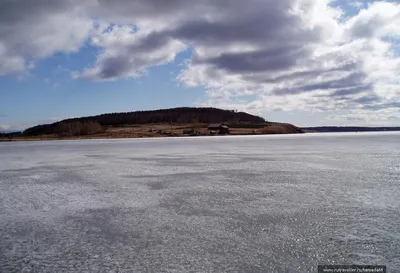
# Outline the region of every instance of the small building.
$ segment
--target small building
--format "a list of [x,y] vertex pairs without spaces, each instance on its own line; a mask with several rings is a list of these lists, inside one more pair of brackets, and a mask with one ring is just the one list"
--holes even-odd
[[230,133],[229,132],[229,127],[226,125],[222,123],[223,124],[219,123],[214,123],[216,124],[211,124],[208,126],[208,130],[211,131],[218,131],[218,133],[222,135]]
[[198,135],[197,131],[195,129],[191,128],[192,129],[184,129],[183,131],[183,135],[195,136]]

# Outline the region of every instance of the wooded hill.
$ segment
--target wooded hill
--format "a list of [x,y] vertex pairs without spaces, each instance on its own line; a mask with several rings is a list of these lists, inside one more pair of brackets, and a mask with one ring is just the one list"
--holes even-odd
[[181,108],[177,108],[157,110],[147,111],[141,111],[118,113],[112,113],[86,117],[68,119],[50,124],[40,125],[29,128],[24,131],[22,135],[29,136],[34,136],[48,134],[58,134],[67,133],[70,135],[84,135],[98,133],[105,127],[110,126],[120,126],[140,124],[175,123],[217,123],[240,124],[262,124],[266,122],[264,118],[243,112],[239,112],[232,110],[224,110],[216,108],[198,108],[185,107]]

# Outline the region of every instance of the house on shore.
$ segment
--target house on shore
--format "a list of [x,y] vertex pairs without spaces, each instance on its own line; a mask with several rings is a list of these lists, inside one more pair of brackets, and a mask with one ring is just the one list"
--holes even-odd
[[216,124],[211,124],[208,126],[208,130],[211,132],[217,132],[221,135],[224,135],[229,133],[229,128],[226,124],[220,123],[214,123]]

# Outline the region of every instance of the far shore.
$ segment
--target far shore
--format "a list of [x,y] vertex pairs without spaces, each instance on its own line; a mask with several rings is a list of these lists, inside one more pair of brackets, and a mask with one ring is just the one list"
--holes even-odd
[[[51,134],[32,136],[24,136],[0,137],[0,142],[15,141],[32,141],[55,140],[73,140],[96,139],[117,139],[140,138],[156,138],[177,137],[218,136],[218,132],[213,132],[207,129],[207,124],[145,124],[143,125],[136,125],[113,127],[109,127],[100,133],[90,135],[70,136],[62,136],[55,134]],[[290,134],[303,133],[300,129],[290,124],[282,123],[274,123],[257,128],[250,128],[247,126],[242,127],[234,126],[237,128],[229,128],[229,133],[223,135],[241,136],[239,135],[260,135],[283,134]],[[193,130],[193,133],[185,133],[185,130]]]

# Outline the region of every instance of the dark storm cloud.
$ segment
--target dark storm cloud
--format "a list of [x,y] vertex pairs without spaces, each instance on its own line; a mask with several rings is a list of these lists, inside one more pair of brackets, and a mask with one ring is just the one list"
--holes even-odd
[[[104,79],[114,78],[124,74],[125,72],[130,70],[132,65],[126,57],[120,56],[114,56],[116,57],[109,56],[111,57],[107,57],[102,60],[102,66],[101,66],[99,71],[98,72],[98,77]],[[138,65],[140,64],[135,64]]]
[[351,95],[355,95],[363,92],[370,91],[372,90],[373,86],[372,84],[365,84],[367,85],[363,85],[350,88],[336,90],[330,95],[333,97]]
[[130,76],[135,75],[137,76],[145,70],[150,65],[163,64],[170,56],[168,50],[171,47],[179,47],[179,43],[173,40],[169,37],[159,33],[155,32],[148,35],[138,38],[136,43],[132,43],[129,41],[114,41],[116,44],[112,46],[113,53],[105,52],[98,56],[98,61],[95,70],[83,73],[82,77],[89,80],[94,80],[98,81],[117,78],[123,76]]
[[171,39],[167,36],[162,33],[155,32],[148,35],[144,38],[138,41],[137,43],[131,44],[126,45],[125,48],[128,52],[126,53],[139,54],[149,52],[160,49],[161,48],[167,44]]
[[304,71],[289,73],[276,77],[272,77],[267,74],[263,73],[255,73],[247,75],[244,75],[244,78],[252,82],[269,83],[277,83],[295,79],[302,79],[305,81],[311,81],[319,76],[323,76],[329,74],[333,72],[348,72],[353,71],[359,69],[359,65],[353,62],[352,63],[342,64],[331,68],[325,69],[324,68]]
[[250,52],[236,53],[224,53],[217,57],[200,60],[193,59],[193,64],[203,64],[205,63],[227,71],[236,72],[258,72],[262,71],[266,72],[272,70],[284,70],[294,66],[296,63],[296,59],[301,57],[307,55],[308,51],[306,48],[301,48],[290,46],[282,46],[267,50],[269,49]]
[[97,13],[103,18],[113,18],[117,21],[127,19],[132,22],[132,17],[155,17],[162,16],[168,14],[177,14],[181,10],[186,10],[189,8],[197,5],[196,1],[178,0],[147,0],[141,1],[133,0],[98,0],[99,4],[97,8]]
[[363,106],[363,109],[370,110],[380,110],[390,108],[400,108],[400,102],[393,102],[389,103],[385,103],[377,104],[368,105],[368,104]]
[[293,88],[280,89],[273,91],[273,95],[280,95],[297,94],[315,91],[316,90],[322,90],[341,89],[337,91],[339,96],[342,95],[348,95],[350,94],[345,94],[346,92],[344,88],[351,91],[348,93],[357,93],[368,90],[373,86],[369,84],[365,85],[362,85],[366,77],[365,73],[357,71],[351,73],[347,76],[334,80],[327,80],[322,82],[316,83],[300,86]]
[[370,94],[354,99],[353,98],[353,102],[360,104],[367,104],[376,103],[381,101],[381,98],[374,94]]
[[37,16],[47,16],[51,12],[55,12],[60,11],[69,7],[70,5],[70,1],[58,0],[32,0],[28,1],[22,0],[2,0],[0,3],[0,22],[7,25],[12,22],[16,22],[27,21],[33,19],[37,19]]
[[[232,14],[225,14],[226,20],[221,22],[218,18],[211,22],[206,19],[200,19],[189,20],[175,29],[171,34],[176,37],[191,42],[197,42],[208,45],[213,45],[226,44],[230,42],[235,42],[262,43],[265,45],[277,43],[286,46],[295,43],[299,45],[303,42],[310,42],[318,40],[318,31],[297,30],[295,26],[301,23],[300,18],[289,14],[283,10],[279,10],[260,8],[258,12],[248,13],[246,17],[242,17],[247,14],[235,15],[236,11],[232,11]],[[221,11],[222,15],[225,12]]]
[[350,87],[356,86],[363,82],[366,77],[365,73],[363,72],[352,72],[351,74],[345,77],[335,80],[328,80],[321,83],[317,83],[304,86],[302,86],[300,90],[304,91],[305,92],[317,90],[334,89]]

